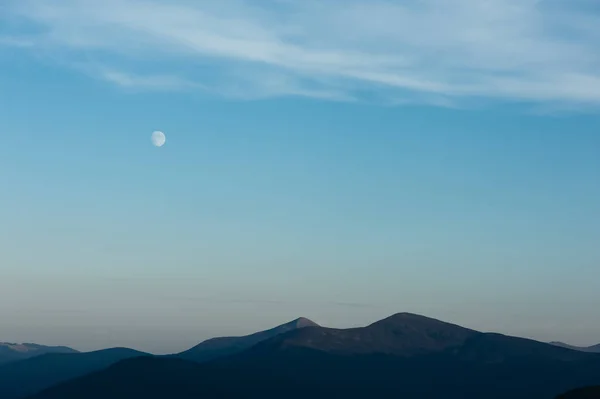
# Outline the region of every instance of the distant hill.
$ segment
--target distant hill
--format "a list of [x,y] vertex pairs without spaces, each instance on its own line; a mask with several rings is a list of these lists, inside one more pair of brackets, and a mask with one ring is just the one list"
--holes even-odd
[[137,356],[148,355],[128,348],[115,348],[98,351],[79,353],[49,353],[27,359],[16,361],[0,366],[0,399],[17,399],[40,391],[54,385],[89,373],[103,369],[121,360]]
[[492,363],[525,356],[556,360],[574,360],[587,358],[586,354],[561,348],[536,341],[490,333],[484,333],[427,317],[409,313],[399,313],[365,327],[345,329],[337,329],[321,327],[311,327],[287,332],[260,343],[245,352],[243,356],[263,356],[267,354],[280,354],[290,350],[307,349],[338,355],[381,354],[408,357],[414,357],[422,355],[444,354],[465,360]]
[[122,399],[136,397],[147,399],[236,398],[349,398],[395,398],[412,399],[433,398],[456,399],[549,399],[576,387],[600,384],[600,355],[575,351],[531,340],[477,331],[414,314],[401,313],[362,328],[336,329],[314,326],[291,330],[262,341],[242,352],[203,363],[199,363],[173,358],[138,358],[122,361],[107,369],[55,386],[37,395],[32,399]]
[[0,342],[0,365],[13,361],[24,359],[47,353],[76,353],[76,350],[63,346],[47,346],[31,343],[22,343],[20,344],[16,343]]
[[[121,360],[148,354],[124,348],[116,348],[95,352],[80,353],[75,356],[46,356],[13,363],[0,368],[0,399],[16,399],[28,394],[33,394],[51,386],[89,373],[103,369]],[[299,318],[292,321],[265,331],[258,332],[247,336],[214,338],[207,340],[188,350],[168,357],[177,357],[197,362],[203,362],[221,357],[238,353],[258,343],[283,333],[310,326],[317,326],[317,324],[305,318]]]
[[254,347],[253,352],[285,350],[289,348],[301,348],[312,349],[333,354],[386,354],[402,356],[413,356],[426,353],[437,352],[462,345],[469,338],[478,335],[476,331],[441,321],[409,313],[399,313],[365,327],[345,329],[338,329],[315,326],[282,334]]
[[554,342],[550,342],[550,344],[574,350],[586,352],[600,353],[600,344],[595,345],[587,347],[582,347],[570,345],[562,342],[552,341]]
[[302,317],[270,329],[244,336],[234,337],[222,337],[209,339],[203,342],[190,349],[172,356],[175,356],[184,359],[198,362],[202,362],[237,353],[249,348],[258,343],[287,332],[307,327],[319,326],[307,318]]
[[559,396],[555,399],[600,399],[600,386],[595,386],[593,387],[588,387],[576,389],[568,392]]

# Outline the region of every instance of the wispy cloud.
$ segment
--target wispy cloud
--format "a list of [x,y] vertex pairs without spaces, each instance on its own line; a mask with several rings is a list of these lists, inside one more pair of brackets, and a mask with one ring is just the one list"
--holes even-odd
[[276,306],[283,305],[307,305],[328,306],[352,308],[374,308],[381,307],[382,304],[367,303],[353,302],[333,301],[289,300],[279,299],[232,298],[209,296],[188,296],[183,295],[179,296],[160,296],[160,300],[165,300],[177,302],[200,303],[214,303],[237,304],[249,304],[272,305]]
[[251,98],[287,95],[297,95],[336,100],[373,99],[390,103],[423,102],[448,107],[477,99],[526,102],[571,107],[596,107],[600,105],[600,8],[591,0],[266,0],[259,2],[247,0],[103,0],[8,0],[4,13],[14,29],[9,36],[17,43],[21,40],[33,43],[28,50],[49,51],[77,63],[85,55],[93,70],[104,71],[96,76],[121,86],[166,89],[197,88],[236,97]]
[[108,70],[103,70],[101,71],[94,71],[94,75],[114,84],[130,89],[155,90],[189,89],[198,88],[202,88],[202,86],[194,82],[188,81],[172,75],[152,75],[148,76],[140,75],[134,75],[118,71]]

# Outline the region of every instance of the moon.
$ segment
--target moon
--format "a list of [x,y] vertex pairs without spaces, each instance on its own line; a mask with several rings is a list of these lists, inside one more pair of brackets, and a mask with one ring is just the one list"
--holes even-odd
[[160,147],[164,145],[166,140],[166,137],[164,133],[160,131],[154,131],[151,136],[151,140],[153,145],[157,147]]

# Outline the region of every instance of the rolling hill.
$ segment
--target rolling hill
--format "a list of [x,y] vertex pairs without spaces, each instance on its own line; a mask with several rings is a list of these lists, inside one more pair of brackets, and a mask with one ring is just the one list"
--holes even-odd
[[306,318],[301,318],[297,319],[270,329],[244,336],[234,337],[221,337],[209,339],[201,343],[190,349],[172,356],[178,357],[182,359],[202,362],[237,353],[249,348],[258,343],[281,334],[306,327],[313,327],[319,325]]
[[59,383],[96,371],[101,370],[121,360],[137,356],[147,355],[145,353],[125,348],[114,348],[92,352],[72,353],[50,353],[6,364],[0,367],[0,399],[17,399],[32,394]]
[[63,346],[47,346],[31,343],[21,343],[23,344],[14,343],[0,342],[0,365],[8,363],[13,361],[25,359],[48,353],[76,353],[76,350]]
[[596,353],[600,353],[600,344],[595,345],[587,347],[583,347],[570,345],[562,342],[552,341],[554,342],[550,342],[550,344],[570,349],[579,351]]

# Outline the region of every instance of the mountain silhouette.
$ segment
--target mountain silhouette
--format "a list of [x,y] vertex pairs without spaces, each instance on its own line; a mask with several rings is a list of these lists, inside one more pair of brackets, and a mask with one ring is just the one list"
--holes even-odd
[[259,342],[247,350],[202,363],[175,358],[144,357],[125,360],[103,370],[60,384],[33,396],[34,399],[123,398],[139,397],[146,399],[163,398],[178,399],[199,398],[272,398],[284,396],[288,398],[329,398],[333,397],[356,398],[372,397],[383,398],[506,399],[548,399],[578,387],[600,384],[600,355],[575,351],[531,340],[491,333],[484,333],[426,317],[408,313],[400,313],[362,328],[338,329],[310,326],[285,332]]
[[319,326],[307,318],[302,317],[289,322],[267,330],[244,336],[232,337],[221,337],[209,339],[201,343],[190,349],[173,356],[188,360],[192,360],[198,362],[202,362],[237,353],[249,348],[258,343],[287,332],[308,327]]
[[145,353],[125,348],[114,348],[91,352],[69,353],[50,353],[6,364],[0,367],[0,399],[16,399],[32,394],[59,383],[96,371],[103,369],[121,360],[137,356],[146,355]]
[[587,347],[583,347],[570,345],[565,343],[556,341],[551,341],[550,344],[570,349],[575,350],[586,352],[600,353],[600,344],[595,345]]
[[380,354],[409,357],[423,355],[443,354],[466,360],[482,362],[496,362],[512,358],[525,356],[555,360],[569,360],[587,358],[584,353],[574,351],[531,340],[491,333],[484,333],[424,316],[408,313],[399,313],[365,327],[345,329],[337,329],[315,326],[287,332],[259,343],[244,353],[244,356],[267,356],[271,354],[280,355],[287,351],[306,349],[339,355]]
[[75,353],[79,351],[63,346],[47,346],[31,343],[22,343],[20,344],[16,343],[0,342],[0,365],[13,361],[25,359],[47,353]]
[[255,347],[254,351],[268,351],[277,348],[281,350],[288,348],[303,348],[312,349],[334,354],[366,354],[375,353],[408,356],[440,351],[459,346],[479,332],[452,324],[426,317],[409,313],[399,313],[365,327],[345,329],[338,329],[315,326],[282,334]]

